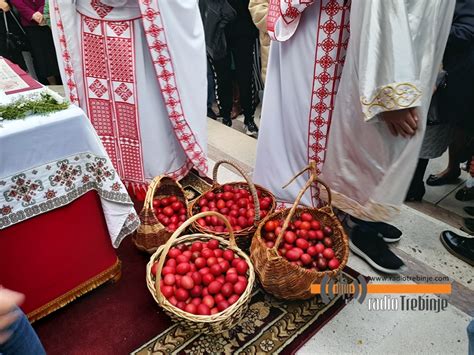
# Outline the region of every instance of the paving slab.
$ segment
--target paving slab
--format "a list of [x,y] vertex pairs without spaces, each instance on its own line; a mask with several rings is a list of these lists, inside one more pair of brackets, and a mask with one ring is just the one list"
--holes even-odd
[[298,355],[334,354],[467,354],[468,343],[466,330],[470,317],[453,307],[448,306],[446,310],[438,313],[418,311],[370,311],[367,304],[354,303],[348,305],[298,351]]
[[441,232],[448,229],[452,230],[461,235],[467,236],[467,234],[459,230],[449,227],[445,223],[406,206],[404,206],[401,213],[393,223],[403,232],[402,240],[393,246],[418,259],[417,260],[437,270],[462,284],[472,290],[474,290],[474,285],[473,281],[474,275],[473,268],[468,264],[455,257],[447,251],[441,243],[439,237]]

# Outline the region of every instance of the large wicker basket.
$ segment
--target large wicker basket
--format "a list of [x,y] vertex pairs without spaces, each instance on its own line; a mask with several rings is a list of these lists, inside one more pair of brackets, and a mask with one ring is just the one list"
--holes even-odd
[[134,243],[138,249],[146,252],[150,254],[154,253],[158,247],[166,243],[173,232],[168,231],[164,225],[160,223],[154,212],[153,203],[154,198],[163,198],[172,196],[176,196],[185,206],[188,216],[187,202],[183,188],[179,183],[170,177],[166,176],[159,176],[154,178],[149,186],[144,203],[143,207],[140,213],[141,224],[133,238]]
[[[228,220],[222,215],[218,213],[209,211],[198,214],[190,218],[175,231],[167,243],[159,248],[151,257],[146,270],[146,278],[148,288],[155,300],[174,321],[181,323],[183,329],[190,329],[198,333],[216,334],[230,329],[239,323],[247,310],[253,287],[255,280],[255,274],[254,269],[249,257],[240,249],[237,247],[234,234]],[[247,272],[248,280],[247,288],[236,302],[223,311],[213,315],[208,316],[196,315],[186,312],[177,307],[173,306],[163,295],[160,289],[161,273],[167,254],[171,247],[184,243],[189,244],[195,241],[202,241],[206,242],[211,239],[215,239],[219,241],[221,245],[231,250],[246,261],[249,267]],[[186,235],[179,237],[186,228],[197,219],[214,215],[223,220],[230,232],[229,240],[210,234],[198,234]],[[151,269],[156,262],[158,262],[155,281],[153,279]]]
[[[248,253],[251,242],[253,236],[261,219],[260,214],[259,199],[258,201],[257,189],[261,192],[262,197],[269,196],[272,202],[267,214],[270,214],[275,210],[276,202],[274,195],[266,189],[252,182],[240,167],[228,161],[223,160],[216,163],[213,170],[213,184],[210,190],[206,191],[206,193],[210,191],[218,193],[223,191],[223,185],[220,185],[217,181],[218,168],[223,164],[227,164],[231,166],[240,173],[245,180],[245,182],[232,182],[224,184],[243,189],[248,190],[251,194],[254,202],[255,210],[254,224],[246,228],[234,232],[238,246]],[[227,238],[229,237],[229,233],[225,232],[217,232],[211,231],[202,226],[198,223],[194,221],[192,228],[197,231],[204,233],[210,233]],[[199,212],[199,201],[205,193],[204,193],[189,204],[189,214],[192,216]]]
[[[298,195],[291,209],[284,209],[266,217],[259,226],[252,241],[251,250],[251,259],[254,264],[256,273],[265,291],[279,298],[289,300],[299,300],[306,299],[316,296],[310,292],[311,284],[320,282],[326,274],[332,278],[341,272],[347,262],[349,251],[348,238],[340,222],[335,215],[331,206],[331,195],[329,187],[323,182],[317,178],[315,172],[311,169],[310,178]],[[335,270],[321,272],[305,268],[292,264],[278,254],[278,248],[285,232],[293,218],[298,217],[305,212],[309,213],[324,225],[333,227],[333,248],[337,257],[340,261],[340,266]],[[316,181],[325,187],[328,193],[328,204],[320,209],[305,207],[297,207],[305,191]],[[279,220],[284,219],[284,224],[273,248],[268,248],[262,238],[262,229],[267,220]],[[311,167],[308,167],[296,176],[295,178]]]

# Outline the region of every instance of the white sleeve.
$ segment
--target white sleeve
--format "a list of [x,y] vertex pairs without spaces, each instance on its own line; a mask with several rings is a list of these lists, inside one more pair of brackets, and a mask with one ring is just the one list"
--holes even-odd
[[386,111],[391,111],[420,106],[422,94],[420,80],[420,59],[416,57],[416,53],[413,49],[412,35],[410,29],[408,15],[405,1],[399,0],[353,0],[351,8],[351,36],[360,37],[360,46],[358,50],[358,71],[360,101],[366,121],[373,119],[377,114]]
[[269,0],[268,14],[267,19],[267,30],[272,40],[281,41],[285,41],[291,38],[296,31],[303,11],[315,2],[315,0],[308,0],[304,1],[300,0]]

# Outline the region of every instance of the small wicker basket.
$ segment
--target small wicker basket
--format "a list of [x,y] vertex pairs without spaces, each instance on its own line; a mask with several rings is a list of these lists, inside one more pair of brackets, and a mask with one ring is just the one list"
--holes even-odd
[[[253,225],[234,232],[238,246],[248,253],[251,242],[253,236],[261,219],[260,216],[260,210],[257,190],[259,190],[263,197],[268,196],[270,197],[272,202],[268,211],[268,214],[272,214],[276,206],[276,200],[273,194],[265,188],[253,183],[240,167],[228,161],[223,160],[216,163],[213,170],[213,183],[211,189],[205,192],[211,191],[215,193],[223,192],[223,185],[220,185],[217,181],[218,168],[223,164],[227,164],[231,166],[239,172],[245,180],[245,182],[232,182],[224,184],[232,186],[250,191],[254,202],[255,210],[254,224]],[[228,238],[230,234],[227,232],[217,232],[211,231],[202,226],[198,223],[194,221],[192,228],[197,231],[204,233],[209,233]],[[189,214],[192,216],[199,212],[199,201],[205,193],[204,193],[189,204]]]
[[136,233],[133,237],[133,241],[137,248],[150,254],[154,253],[158,247],[166,243],[172,234],[172,232],[168,231],[164,225],[160,223],[154,212],[153,203],[154,198],[158,197],[163,198],[172,196],[176,196],[184,205],[188,215],[187,200],[182,186],[176,181],[170,177],[166,176],[158,176],[153,179],[148,188],[144,204],[139,216],[140,216],[141,224]]
[[[292,300],[299,300],[306,299],[316,296],[310,292],[311,284],[321,281],[326,274],[332,278],[338,275],[347,263],[349,252],[348,239],[343,227],[333,212],[331,205],[331,192],[327,185],[316,177],[316,175],[311,166],[306,168],[292,179],[290,183],[300,175],[307,170],[311,171],[310,178],[298,195],[291,209],[284,209],[266,217],[260,224],[252,241],[251,250],[251,259],[254,264],[256,273],[265,291],[281,299]],[[337,257],[341,262],[337,269],[322,272],[301,267],[293,264],[278,254],[278,249],[287,228],[294,217],[298,217],[305,212],[309,213],[324,225],[333,227],[333,248]],[[316,182],[325,187],[328,193],[328,204],[322,208],[318,209],[306,207],[298,207],[299,202],[307,189]],[[267,220],[284,219],[283,227],[273,247],[268,249],[262,238],[262,229]]]
[[[166,244],[160,247],[151,257],[146,270],[146,277],[148,289],[156,301],[173,320],[180,323],[184,329],[190,329],[195,332],[211,334],[216,334],[230,329],[239,323],[247,310],[253,287],[255,280],[255,272],[249,257],[243,251],[237,247],[234,234],[228,220],[222,215],[216,212],[209,211],[198,214],[189,219],[176,230]],[[233,304],[223,311],[213,315],[208,316],[196,315],[186,312],[177,307],[173,306],[163,295],[160,289],[161,273],[167,255],[171,247],[184,243],[190,244],[196,241],[202,241],[206,242],[214,238],[219,241],[221,245],[231,250],[240,257],[246,261],[249,267],[247,272],[248,282],[247,287],[236,303]],[[229,240],[210,234],[196,234],[180,236],[183,231],[192,223],[196,220],[208,216],[216,216],[224,222],[230,232]],[[153,279],[151,269],[156,262],[158,262],[155,281]]]

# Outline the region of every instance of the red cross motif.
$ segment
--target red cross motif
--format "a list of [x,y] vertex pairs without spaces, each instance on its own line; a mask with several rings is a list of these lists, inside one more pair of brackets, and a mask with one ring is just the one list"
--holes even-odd
[[89,87],[90,90],[99,98],[103,96],[103,94],[107,92],[107,89],[97,78]]
[[172,95],[176,90],[176,87],[173,86],[168,83],[167,83],[165,87],[160,90],[168,95]]
[[146,33],[150,35],[155,38],[159,36],[163,30],[164,29],[160,28],[154,24],[152,24],[146,31]]
[[167,44],[166,32],[161,15],[158,2],[147,0],[138,0],[142,15],[144,19],[145,32],[149,48],[153,58],[153,62],[170,121],[177,137],[185,153],[187,154],[189,161],[184,167],[172,174],[174,176],[181,176],[189,171],[193,164],[204,175],[207,171],[207,159],[202,148],[197,141],[191,129],[186,120],[186,116],[180,98],[180,88],[176,82],[174,63]]
[[166,47],[166,44],[158,40],[157,40],[155,41],[154,42],[152,48],[153,49],[156,51],[161,53]]
[[166,82],[167,82],[172,78],[174,77],[174,74],[171,72],[165,69],[158,75],[158,77]]
[[113,9],[112,7],[105,5],[98,0],[91,0],[91,5],[92,7],[101,18],[105,18]]
[[157,64],[162,67],[164,67],[169,63],[170,59],[162,55],[160,55],[156,61],[153,63]]
[[69,53],[68,51],[64,51],[62,56],[63,58],[66,62],[70,61],[71,58]]
[[[313,85],[311,101],[311,110],[309,114],[308,150],[307,153],[308,161],[316,161],[318,174],[325,162],[327,139],[328,131],[330,127],[334,104],[334,100],[337,90],[337,86],[342,70],[342,62],[345,55],[345,50],[348,40],[349,35],[348,31],[349,15],[348,8],[344,7],[344,0],[331,0],[319,2],[319,16],[320,20],[317,31],[316,42],[314,72]],[[311,187],[311,194],[313,197],[313,205],[320,205],[319,196],[319,191],[316,187]]]

